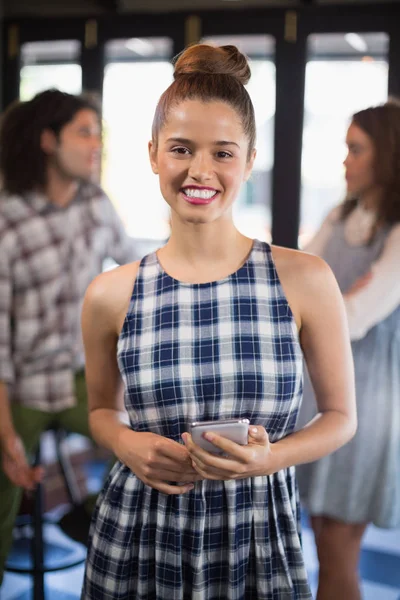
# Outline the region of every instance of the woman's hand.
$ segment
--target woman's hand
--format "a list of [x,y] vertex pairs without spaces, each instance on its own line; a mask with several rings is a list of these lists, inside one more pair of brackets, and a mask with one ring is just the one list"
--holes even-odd
[[361,289],[362,289],[368,285],[371,280],[373,275],[371,270],[369,272],[364,275],[356,280],[352,285],[346,292],[344,295],[345,298],[350,296],[356,293]]
[[[193,467],[191,459],[185,446],[174,441],[156,434],[144,432],[136,432],[125,427],[120,435],[116,449],[117,456],[145,484],[165,494],[180,494],[190,491],[194,487],[192,482],[203,479]],[[180,485],[171,485],[171,482],[180,482]]]
[[193,466],[202,479],[223,480],[239,479],[270,474],[276,471],[273,465],[272,447],[266,430],[261,426],[249,426],[248,446],[242,446],[214,433],[206,433],[203,437],[225,452],[225,456],[218,456],[204,450],[192,441],[190,433],[184,433],[182,437],[190,456]]

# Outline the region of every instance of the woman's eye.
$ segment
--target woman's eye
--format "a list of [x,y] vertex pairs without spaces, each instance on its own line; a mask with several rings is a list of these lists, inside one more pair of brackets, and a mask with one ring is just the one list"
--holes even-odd
[[349,147],[349,152],[353,154],[353,155],[357,155],[360,154],[361,150],[360,146],[354,145],[353,145]]
[[232,158],[232,155],[230,153],[223,151],[221,151],[217,153],[218,158]]
[[189,153],[189,151],[187,148],[183,147],[175,147],[176,148],[172,148],[171,152],[172,151],[173,153],[180,154],[184,155]]

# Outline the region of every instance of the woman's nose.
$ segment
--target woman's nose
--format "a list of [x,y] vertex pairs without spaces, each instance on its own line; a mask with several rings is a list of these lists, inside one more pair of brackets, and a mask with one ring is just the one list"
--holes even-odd
[[204,154],[199,153],[193,156],[190,164],[189,171],[189,176],[198,181],[207,180],[211,178],[213,173],[212,164],[212,158]]

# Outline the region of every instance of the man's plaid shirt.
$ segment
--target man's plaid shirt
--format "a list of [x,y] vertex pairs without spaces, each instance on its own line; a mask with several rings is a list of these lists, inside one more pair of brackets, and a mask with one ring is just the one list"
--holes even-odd
[[121,265],[137,258],[132,238],[128,237],[109,199],[100,188],[92,184],[84,184],[71,204],[62,209],[49,202],[43,195],[31,193],[23,197],[0,194],[0,380],[8,385],[10,401],[47,412],[58,412],[74,405],[74,373],[83,367],[83,352],[80,327],[81,304],[88,285],[102,270],[103,260],[109,256]]

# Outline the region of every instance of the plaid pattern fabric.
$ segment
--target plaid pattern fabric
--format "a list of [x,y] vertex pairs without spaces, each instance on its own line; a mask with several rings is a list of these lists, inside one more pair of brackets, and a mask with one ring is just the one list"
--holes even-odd
[[64,209],[50,203],[44,196],[34,193],[21,197],[2,194],[0,198],[0,381],[8,383],[10,399],[35,409],[51,412],[65,409],[75,404],[74,371],[83,367],[83,353],[80,329],[81,304],[87,287],[93,278],[101,272],[103,260],[109,256],[121,263],[135,259],[133,240],[126,235],[121,222],[108,198],[101,189],[92,184],[84,184],[80,189],[74,201]]
[[[125,386],[125,401],[133,430],[154,432],[180,442],[191,421],[247,417],[251,423],[264,425],[274,442],[293,431],[302,394],[302,356],[295,323],[278,278],[268,245],[256,240],[248,260],[236,273],[222,280],[207,284],[186,284],[176,281],[163,271],[154,253],[142,260],[118,346],[118,360]],[[178,496],[168,496],[146,486],[123,465],[117,462],[99,499],[93,520],[82,600],[311,600],[301,548],[298,500],[294,467],[269,476],[232,481],[198,481],[191,492]]]

